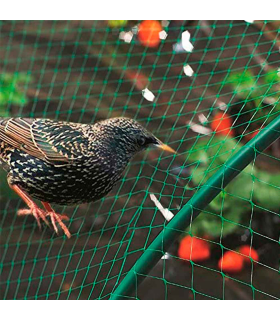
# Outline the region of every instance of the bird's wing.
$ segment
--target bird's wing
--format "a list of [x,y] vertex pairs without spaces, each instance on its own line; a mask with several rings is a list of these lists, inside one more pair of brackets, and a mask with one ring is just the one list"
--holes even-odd
[[46,119],[14,118],[9,118],[0,120],[0,140],[15,148],[22,150],[33,156],[54,164],[67,164],[82,156],[88,142],[87,138],[83,135],[83,127],[86,125],[73,124],[75,123],[58,122]]

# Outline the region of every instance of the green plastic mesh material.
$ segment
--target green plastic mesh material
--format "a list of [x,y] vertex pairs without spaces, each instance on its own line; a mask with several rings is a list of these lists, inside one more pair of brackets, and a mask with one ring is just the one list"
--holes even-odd
[[[58,237],[47,225],[40,231],[34,218],[17,216],[16,211],[25,205],[8,187],[4,171],[0,171],[1,262],[0,295],[2,299],[108,299],[137,260],[160,232],[166,228],[167,222],[151,198],[153,193],[163,207],[168,209],[175,215],[201,187],[233,155],[256,134],[280,115],[279,33],[280,21],[161,21],[163,32],[158,47],[148,47],[139,41],[137,32],[140,21],[1,21],[0,25],[0,116],[44,117],[75,122],[89,123],[115,116],[133,117],[178,152],[174,155],[150,149],[136,156],[129,165],[122,179],[108,195],[98,202],[74,207],[55,207],[56,211],[71,217],[67,225],[73,236],[69,240],[60,232]],[[210,203],[173,244],[149,274],[136,275],[147,278],[126,298],[137,299],[280,299],[280,242],[280,146],[278,140],[259,155],[226,187],[221,186],[221,193]],[[245,261],[241,271],[231,272],[218,268],[219,259],[227,252],[237,252],[244,244],[256,250],[259,258]],[[207,260],[183,259],[178,254],[178,248],[182,238],[188,235],[201,239],[208,245],[211,255]],[[187,30],[190,35],[190,43],[182,42],[182,35]],[[144,94],[146,88],[154,95],[154,99]]]

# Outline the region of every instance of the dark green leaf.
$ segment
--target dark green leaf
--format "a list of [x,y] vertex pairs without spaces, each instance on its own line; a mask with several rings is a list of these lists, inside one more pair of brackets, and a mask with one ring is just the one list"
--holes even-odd
[[268,84],[279,83],[280,85],[280,72],[277,70],[270,70],[269,72],[265,74],[264,79],[264,81]]
[[267,209],[276,211],[280,209],[280,174],[270,174],[264,171],[258,171],[257,175],[256,175],[253,187],[253,198],[256,204]]

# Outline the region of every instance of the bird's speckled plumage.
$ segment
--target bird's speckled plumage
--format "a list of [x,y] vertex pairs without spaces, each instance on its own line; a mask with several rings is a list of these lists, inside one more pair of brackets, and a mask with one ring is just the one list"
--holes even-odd
[[160,144],[159,140],[134,120],[123,118],[114,118],[102,121],[92,125],[75,123],[61,122],[45,119],[13,118],[0,118],[0,161],[7,172],[10,185],[16,185],[29,195],[44,202],[66,205],[71,205],[88,202],[95,201],[106,195],[120,178],[130,159],[138,152],[153,144]]
[[[163,144],[152,134],[134,120],[125,118],[114,118],[102,121],[93,125],[53,121],[48,119],[12,118],[0,118],[0,163],[7,172],[7,177],[9,185],[22,199],[29,208],[19,210],[17,215],[33,215],[41,228],[41,220],[48,224],[46,217],[50,217],[54,230],[58,233],[56,223],[58,223],[67,237],[72,236],[62,220],[69,218],[55,212],[49,204],[53,203],[63,205],[72,205],[95,201],[106,195],[120,178],[128,163],[135,154],[151,145],[156,145],[165,150],[175,152],[171,148]],[[31,197],[41,200],[44,209],[39,208]]]

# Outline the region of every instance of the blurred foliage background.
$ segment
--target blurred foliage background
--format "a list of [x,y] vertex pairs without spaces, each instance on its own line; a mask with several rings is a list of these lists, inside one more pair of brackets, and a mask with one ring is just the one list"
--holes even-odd
[[[47,227],[40,231],[32,217],[17,217],[15,212],[25,204],[7,187],[5,171],[0,170],[1,260],[1,299],[107,299],[126,273],[159,232],[165,227],[166,221],[150,197],[153,193],[174,215],[210,177],[244,144],[280,114],[279,89],[280,84],[279,63],[279,21],[145,21],[111,20],[104,21],[0,21],[0,116],[44,117],[60,120],[88,123],[115,116],[124,116],[134,118],[177,151],[177,156],[162,154],[155,150],[149,150],[134,158],[121,181],[108,196],[96,203],[58,209],[70,217],[69,229],[73,235],[69,241],[63,236],[57,236]],[[278,140],[256,159],[213,200],[173,246],[167,256],[159,262],[131,298],[140,299],[280,299],[279,259],[280,185],[280,146]],[[236,266],[234,261],[221,271],[219,263],[226,252],[239,253],[243,245],[249,245],[251,258],[248,263]],[[202,240],[205,254],[200,255],[199,246],[191,249],[199,258],[186,254],[189,247],[183,248],[182,239],[190,236]],[[180,245],[185,255],[181,256]],[[257,256],[251,254],[254,249]]]

